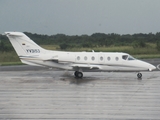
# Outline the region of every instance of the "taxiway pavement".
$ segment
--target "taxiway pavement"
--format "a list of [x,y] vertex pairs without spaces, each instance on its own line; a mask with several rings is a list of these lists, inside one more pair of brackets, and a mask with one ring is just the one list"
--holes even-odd
[[[86,72],[83,79],[78,79],[74,78],[73,72],[63,71],[55,69],[45,69],[32,68],[28,66],[14,66],[10,67],[10,71],[8,67],[0,67],[0,119],[32,119],[36,120],[45,119],[84,119],[86,120],[91,119],[122,119],[120,120],[129,119],[139,119],[146,120],[155,119],[160,120],[160,76],[159,71],[147,72],[142,72],[143,76],[142,80],[137,79],[136,73],[132,72],[130,73],[98,72]],[[19,67],[19,71],[17,68]]]

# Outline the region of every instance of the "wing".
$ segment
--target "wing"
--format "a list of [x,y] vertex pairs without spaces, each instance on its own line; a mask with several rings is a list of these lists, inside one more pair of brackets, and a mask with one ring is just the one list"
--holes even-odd
[[101,69],[99,65],[95,65],[85,64],[73,64],[70,66],[74,68],[72,69],[78,70],[82,69],[82,70],[86,69],[91,70],[96,70]]
[[58,56],[40,56],[39,58],[44,61],[52,61],[58,63],[59,61],[58,60]]

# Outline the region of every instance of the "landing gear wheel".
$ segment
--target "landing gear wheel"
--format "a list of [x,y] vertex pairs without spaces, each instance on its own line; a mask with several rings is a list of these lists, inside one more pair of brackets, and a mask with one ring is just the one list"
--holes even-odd
[[82,78],[83,77],[83,73],[81,72],[75,71],[75,73],[74,74],[76,78]]
[[138,73],[137,76],[140,80],[142,78],[142,74],[140,73]]
[[78,72],[77,75],[78,78],[82,78],[83,77],[83,73],[82,72]]
[[75,71],[74,75],[76,76],[74,77],[77,77],[78,71]]

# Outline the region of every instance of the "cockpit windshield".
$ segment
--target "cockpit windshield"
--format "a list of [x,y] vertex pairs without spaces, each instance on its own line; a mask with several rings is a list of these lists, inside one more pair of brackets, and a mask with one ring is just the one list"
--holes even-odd
[[135,60],[135,58],[131,56],[130,57],[129,55],[128,60]]
[[124,55],[123,54],[122,59],[127,60],[135,60],[135,58],[129,55]]

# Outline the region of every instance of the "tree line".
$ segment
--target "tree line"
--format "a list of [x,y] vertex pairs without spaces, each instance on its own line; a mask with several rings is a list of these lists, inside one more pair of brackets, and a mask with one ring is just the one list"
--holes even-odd
[[[71,36],[63,34],[50,35],[32,34],[34,33],[25,32],[25,34],[38,44],[41,45],[57,45],[59,46],[61,50],[63,50],[71,48],[83,48],[101,47],[120,46],[132,46],[136,48],[139,47],[145,47],[146,45],[146,43],[155,43],[157,46],[157,48],[160,52],[160,32],[155,33],[157,34],[150,33],[146,34],[140,33],[131,35],[129,34],[122,35],[113,33],[109,34],[101,33],[95,33],[91,35],[75,35]],[[13,49],[7,37],[3,35],[0,35],[0,51],[12,51]]]

